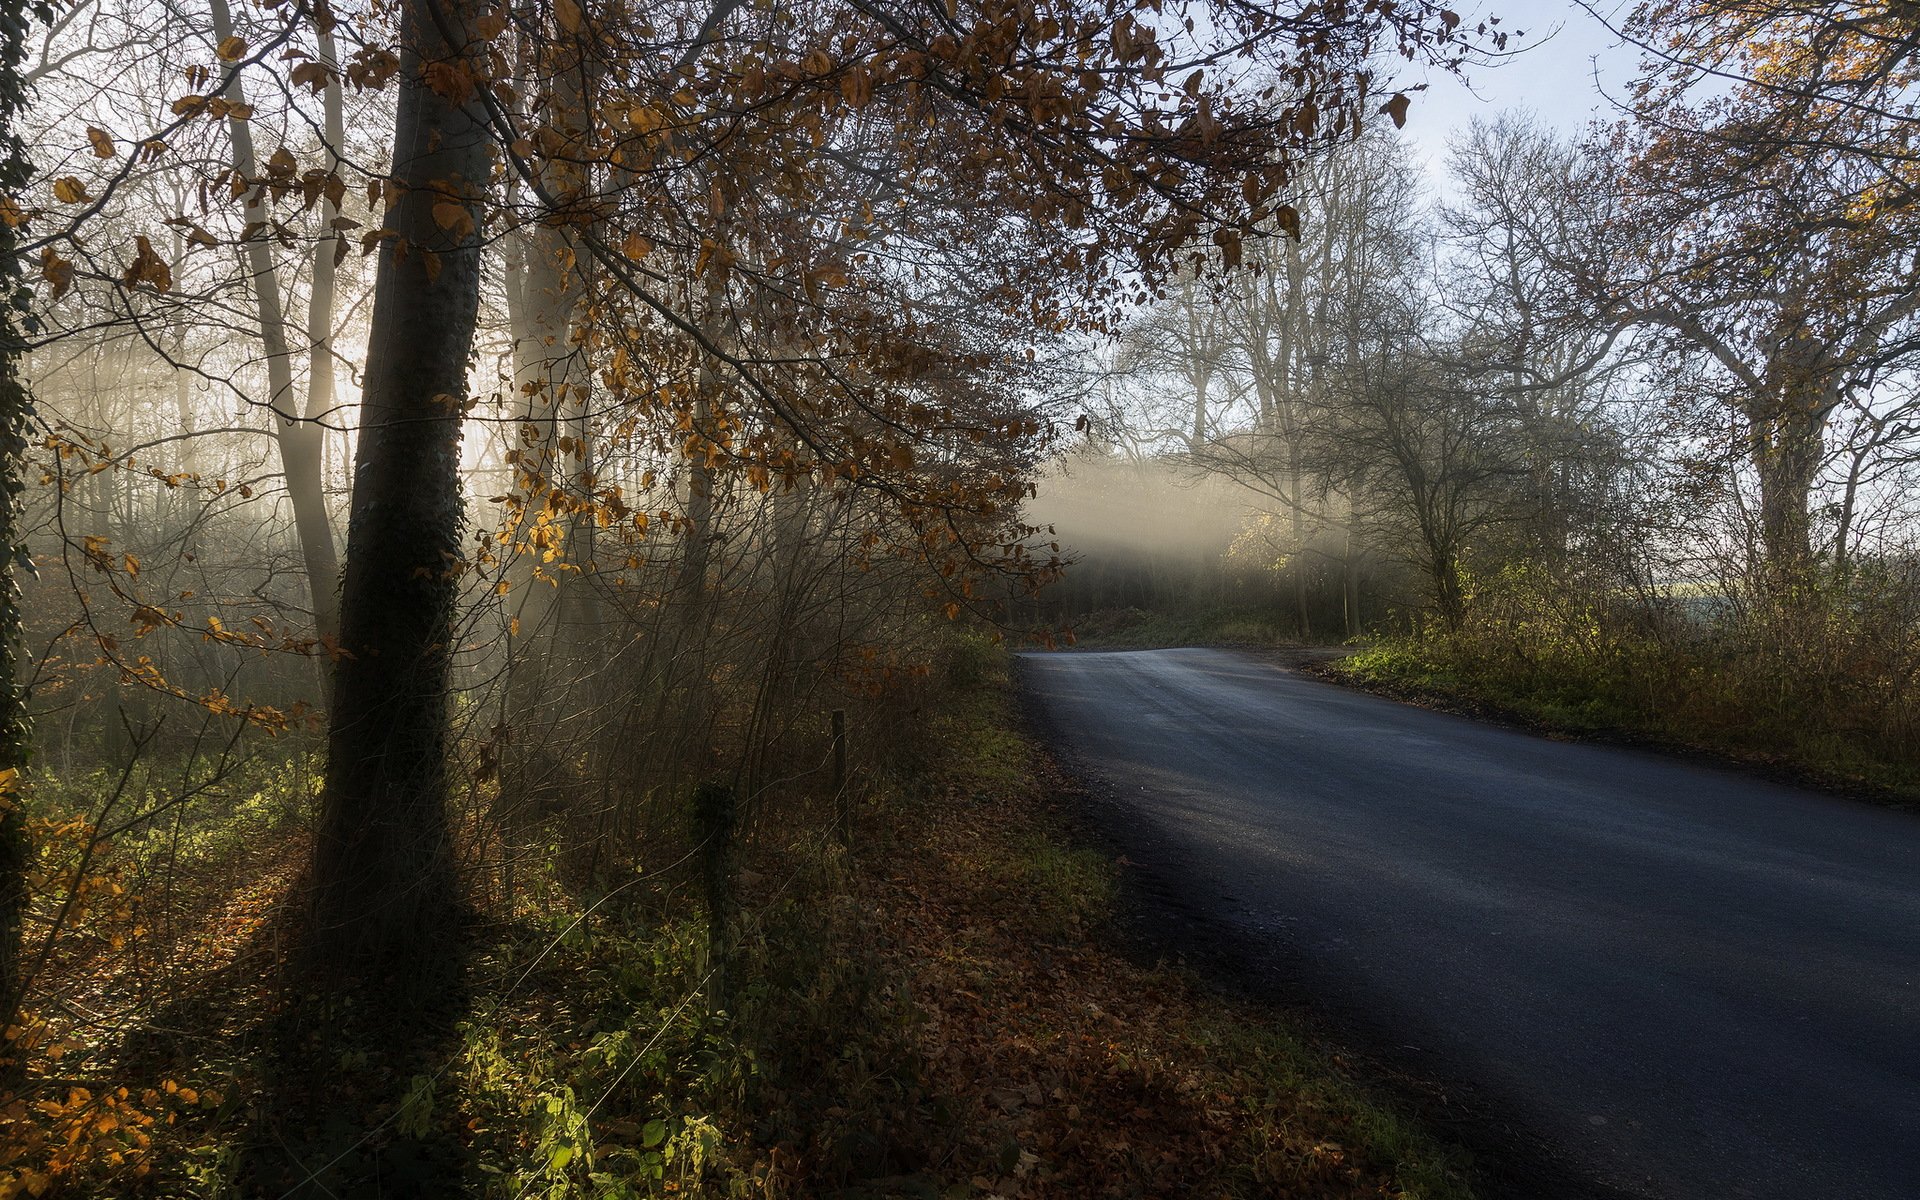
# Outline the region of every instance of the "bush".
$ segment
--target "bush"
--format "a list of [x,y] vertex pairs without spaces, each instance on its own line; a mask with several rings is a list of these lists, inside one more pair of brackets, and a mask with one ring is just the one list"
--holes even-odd
[[1645,596],[1526,565],[1474,579],[1467,619],[1453,634],[1381,641],[1342,668],[1357,678],[1442,692],[1493,704],[1558,727],[1579,731],[1618,729],[1786,759],[1819,772],[1899,788],[1920,785],[1920,590],[1911,572],[1876,563],[1844,577],[1826,573],[1790,591],[1732,587],[1686,596]]

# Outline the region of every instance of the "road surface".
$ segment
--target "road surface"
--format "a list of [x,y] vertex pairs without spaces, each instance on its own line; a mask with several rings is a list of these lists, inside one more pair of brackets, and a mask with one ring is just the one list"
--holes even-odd
[[1585,1172],[1634,1193],[1674,1200],[1915,1200],[1920,1197],[1920,817],[1634,750],[1560,742],[1353,692],[1230,650],[1027,654],[1020,672],[1066,766],[1107,796],[1123,846],[1149,870],[1174,873],[1185,904],[1227,924],[1236,946],[1269,959],[1335,1009],[1360,1016],[1524,1124]]

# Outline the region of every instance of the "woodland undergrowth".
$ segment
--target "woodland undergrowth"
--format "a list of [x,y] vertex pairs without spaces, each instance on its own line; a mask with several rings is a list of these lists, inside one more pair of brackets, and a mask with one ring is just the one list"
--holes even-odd
[[[1175,970],[1141,965],[1115,949],[1107,925],[1117,900],[1115,866],[1065,834],[1044,761],[1013,715],[1003,653],[980,642],[960,641],[932,677],[902,686],[890,740],[863,756],[850,845],[842,846],[826,797],[793,796],[745,837],[736,865],[737,912],[720,992],[694,865],[683,856],[586,887],[558,854],[539,878],[519,877],[510,910],[475,914],[457,974],[382,996],[332,996],[288,969],[281,947],[295,943],[304,827],[288,816],[312,781],[310,756],[257,768],[258,798],[233,810],[236,827],[188,831],[203,853],[168,860],[232,864],[242,843],[247,873],[203,873],[194,926],[167,935],[200,948],[191,988],[129,1031],[67,1020],[68,1059],[39,1057],[32,1104],[12,1111],[0,1195],[596,1197],[1170,1196],[1461,1197],[1471,1194],[1464,1157],[1425,1136],[1349,1079],[1332,1055],[1280,1019],[1205,990]],[[105,1009],[133,976],[122,970],[72,1011]]]

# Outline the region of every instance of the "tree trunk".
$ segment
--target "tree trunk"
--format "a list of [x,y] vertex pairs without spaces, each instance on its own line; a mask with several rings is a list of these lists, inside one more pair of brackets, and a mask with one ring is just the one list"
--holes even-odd
[[1798,413],[1791,413],[1755,423],[1753,458],[1760,485],[1760,536],[1769,574],[1775,583],[1790,583],[1812,562],[1810,507],[1812,490],[1824,455],[1824,428]]
[[[339,623],[336,582],[340,573],[331,525],[326,514],[322,476],[324,429],[296,408],[284,306],[266,225],[271,213],[257,188],[243,209],[251,235],[246,238],[247,256],[268,371],[269,403],[308,582],[315,631],[322,640],[337,640]],[[228,121],[233,169],[246,180],[257,178],[250,121],[233,119]],[[234,34],[228,0],[210,0],[215,36],[222,41]],[[228,86],[226,98],[238,105],[246,103],[240,78],[236,73]],[[327,280],[327,306],[331,308],[331,279]],[[315,301],[320,297],[321,281],[316,274]],[[330,256],[332,248],[323,240],[322,246]]]
[[1345,619],[1345,633],[1349,640],[1357,638],[1361,635],[1361,603],[1359,567],[1354,548],[1351,527],[1345,530],[1344,551],[1342,564],[1343,584],[1343,604]]
[[[711,356],[703,356],[699,372],[688,455],[688,491],[683,553],[679,569],[682,611],[675,656],[685,655],[689,643],[706,637],[710,595],[709,578],[716,477],[707,452],[714,438],[715,401],[721,398],[722,376]],[[726,295],[717,274],[709,277],[701,325],[704,336],[716,343],[723,335],[723,307]]]
[[[24,269],[18,253],[18,229],[0,221],[0,293],[8,299],[0,300],[0,777],[0,978],[0,1030],[15,1027],[24,987],[21,943],[27,902],[27,873],[32,856],[18,787],[30,747],[24,687],[20,678],[20,614],[16,567],[27,559],[18,520],[23,488],[22,470],[32,402],[20,372],[25,352],[21,327],[25,291],[20,290]],[[27,6],[18,0],[0,0],[0,191],[17,195],[31,174],[26,149],[15,130],[15,121],[26,98],[20,72],[28,23]],[[22,1065],[9,1040],[0,1033],[0,1085],[15,1075]]]
[[[592,639],[601,632],[595,593],[585,575],[593,560],[594,518],[571,507],[591,495],[583,481],[593,468],[589,422],[591,377],[584,345],[573,338],[587,297],[587,263],[570,209],[581,204],[592,188],[588,62],[579,37],[551,28],[544,38],[523,44],[520,53],[535,77],[551,81],[540,120],[560,137],[541,182],[560,211],[523,229],[514,239],[520,279],[508,281],[521,421],[541,433],[535,444],[521,440],[515,491],[528,479],[519,548],[510,575],[515,641],[509,658],[507,704],[516,731],[503,760],[502,795],[514,801],[527,800],[543,781],[560,783],[556,714],[589,710],[593,704],[575,704],[568,692],[591,674]],[[547,511],[547,500],[558,494],[569,500],[565,511]],[[556,555],[545,571],[539,570],[549,548]],[[524,545],[538,531],[541,547]],[[571,451],[560,448],[570,434]]]
[[1432,569],[1438,612],[1446,632],[1452,634],[1459,632],[1464,622],[1465,604],[1458,563],[1450,551],[1434,549],[1432,561]]
[[[309,379],[303,423],[283,422],[281,447],[313,600],[316,632],[324,641],[339,639],[339,565],[334,534],[325,499],[325,446],[328,424],[335,423],[336,383],[333,347],[337,265],[347,245],[346,235],[335,226],[341,211],[331,199],[323,199],[320,208],[329,233],[316,241],[308,311]],[[329,74],[323,93],[323,116],[328,172],[338,174],[344,142],[344,108],[339,77]],[[337,52],[330,25],[321,29],[316,40],[321,64],[331,69],[337,68]]]
[[1303,510],[1304,498],[1303,484],[1304,470],[1299,438],[1290,438],[1288,450],[1289,491],[1292,499],[1290,527],[1291,531],[1293,580],[1299,635],[1303,642],[1311,639],[1311,629],[1308,580],[1306,575],[1307,549]]
[[[429,66],[459,57],[434,22],[443,21],[462,42],[470,13],[461,0],[430,10],[426,0],[405,4],[401,24],[401,87],[396,115],[394,177],[400,191],[388,214],[378,266],[352,498],[342,602],[341,644],[347,653],[336,669],[325,793],[314,864],[317,930],[322,946],[355,964],[400,964],[412,953],[434,949],[435,920],[451,910],[451,868],[445,813],[449,677],[462,513],[459,459],[467,370],[479,300],[480,262],[472,215],[489,177],[488,136],[473,98],[440,94],[427,83]],[[461,87],[466,71],[441,72],[448,88]],[[465,218],[444,223],[449,203],[464,208]]]

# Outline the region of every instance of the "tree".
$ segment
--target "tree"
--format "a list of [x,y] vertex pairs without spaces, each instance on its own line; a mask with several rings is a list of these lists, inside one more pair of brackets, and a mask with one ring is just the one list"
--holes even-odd
[[1515,482],[1528,474],[1512,404],[1459,369],[1459,356],[1420,293],[1374,300],[1356,322],[1363,335],[1358,354],[1341,366],[1325,411],[1315,420],[1315,467],[1352,501],[1355,520],[1375,543],[1416,567],[1429,581],[1433,609],[1447,632],[1458,632],[1467,614],[1466,560],[1487,535],[1516,519]]
[[435,945],[447,916],[451,869],[445,815],[448,687],[462,520],[460,444],[481,278],[477,214],[491,176],[490,144],[473,69],[475,10],[461,4],[419,0],[402,7],[393,186],[378,263],[342,593],[341,660],[336,667],[323,809],[314,856],[315,899],[322,941],[352,957],[398,966],[404,953]]
[[[269,188],[263,184],[249,188],[245,211],[247,233],[243,233],[261,339],[266,355],[269,389],[266,405],[275,416],[274,429],[307,576],[315,633],[322,643],[335,644],[339,633],[337,589],[339,563],[322,483],[325,423],[333,414],[332,322],[337,248],[345,250],[336,228],[344,185],[337,177],[345,135],[338,74],[330,68],[323,83],[328,181],[323,211],[329,235],[316,239],[307,329],[310,373],[307,402],[300,407],[294,393],[293,356],[281,283],[268,240],[270,217]],[[232,71],[225,92],[233,170],[242,181],[262,179],[253,146],[251,117],[240,70]],[[219,45],[230,48],[245,44],[236,35],[227,0],[210,0],[213,31]],[[316,15],[316,34],[323,64],[335,58],[331,16]],[[282,177],[293,174],[290,156],[283,165],[269,164]]]
[[1575,147],[1546,132],[1529,116],[1509,114],[1490,122],[1476,120],[1450,147],[1449,164],[1461,198],[1439,214],[1450,254],[1439,295],[1452,320],[1464,331],[1455,368],[1513,407],[1529,468],[1525,554],[1546,564],[1565,559],[1577,538],[1591,535],[1607,521],[1607,482],[1623,460],[1612,403],[1615,383],[1636,361],[1613,325],[1595,316],[1554,269],[1554,262],[1577,259],[1584,246],[1576,241],[1541,244],[1534,239],[1573,232],[1551,215],[1555,207],[1568,203],[1569,182],[1580,169]]
[[[19,251],[22,210],[15,199],[31,175],[31,164],[16,125],[28,97],[22,71],[30,20],[50,21],[53,15],[46,4],[9,0],[0,6],[0,195],[7,197],[0,213],[0,1029],[12,1031],[22,995],[21,947],[30,849],[20,788],[30,745],[21,665],[19,587],[15,573],[27,559],[20,533],[23,458],[32,415],[31,398],[21,372],[32,320],[26,310],[31,300]],[[10,1031],[0,1038],[0,1084],[6,1083],[19,1066]]]
[[[1326,478],[1310,468],[1311,447],[1320,434],[1312,424],[1337,408],[1340,399],[1329,394],[1329,368],[1354,363],[1361,353],[1361,325],[1376,295],[1412,288],[1406,249],[1419,224],[1413,165],[1387,132],[1376,131],[1304,165],[1298,188],[1297,227],[1265,242],[1254,273],[1243,275],[1227,302],[1226,322],[1240,350],[1256,405],[1253,427],[1212,447],[1208,462],[1278,504],[1287,525],[1286,550],[1300,636],[1311,636],[1308,560],[1328,555],[1325,536],[1347,498],[1331,495]],[[1341,604],[1348,636],[1360,634],[1359,563],[1349,522],[1338,529]]]
[[1646,4],[1626,27],[1655,57],[1634,98],[1631,122],[1594,147],[1568,198],[1576,207],[1607,215],[1588,224],[1581,254],[1554,251],[1561,274],[1607,321],[1637,329],[1716,399],[1758,488],[1756,528],[1765,577],[1776,585],[1796,585],[1823,551],[1810,504],[1829,456],[1828,434],[1835,416],[1880,381],[1898,375],[1920,351],[1920,295],[1909,286],[1920,245],[1908,96],[1915,82],[1912,17],[1896,9],[1851,17],[1831,3],[1729,4],[1708,2]]

